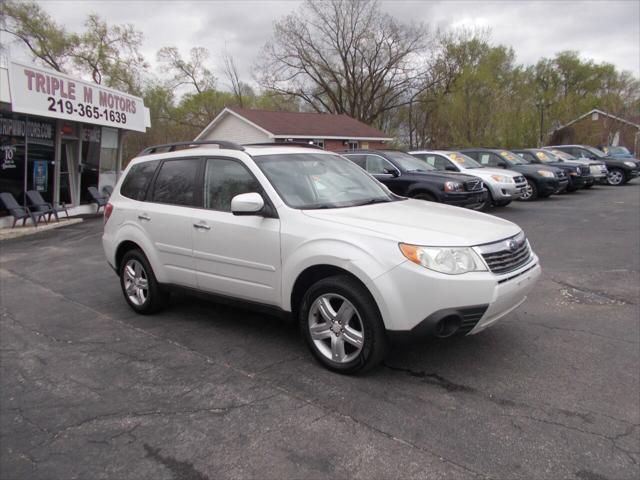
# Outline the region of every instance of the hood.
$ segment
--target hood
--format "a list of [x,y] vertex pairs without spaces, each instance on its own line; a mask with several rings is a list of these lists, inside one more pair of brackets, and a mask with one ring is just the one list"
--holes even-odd
[[499,175],[503,176],[512,177],[521,176],[521,173],[512,170],[487,167],[480,168],[470,169],[465,169],[464,172],[465,173],[476,176],[482,178],[490,177],[492,175]]
[[414,199],[403,200],[357,207],[302,211],[306,215],[316,219],[375,232],[394,238],[400,242],[431,246],[473,246],[501,240],[518,234],[521,230],[516,224],[494,216],[462,208]]
[[435,178],[442,179],[442,181],[453,181],[464,182],[477,179],[474,176],[465,172],[465,173],[446,171],[432,170],[434,171],[416,172],[407,172],[403,173],[403,176],[413,176],[417,178],[424,176],[429,176]]
[[556,173],[561,170],[557,167],[538,164],[525,164],[523,165],[515,165],[508,167],[511,169],[519,172],[526,173],[535,174],[539,170],[548,170]]
[[628,162],[630,161],[636,164],[636,166],[640,166],[640,161],[637,160],[633,158],[624,158],[608,156],[598,160],[600,160],[615,165],[620,165],[620,166],[624,165],[624,162]]

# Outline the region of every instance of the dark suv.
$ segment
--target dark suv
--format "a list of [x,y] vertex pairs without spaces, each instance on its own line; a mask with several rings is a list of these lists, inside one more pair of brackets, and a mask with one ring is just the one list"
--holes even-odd
[[583,165],[579,162],[563,160],[555,156],[548,150],[533,148],[525,149],[511,150],[523,158],[529,163],[556,167],[562,169],[568,177],[569,181],[567,188],[567,192],[572,192],[585,187],[588,184],[593,183],[593,179],[588,166]]
[[520,199],[526,201],[548,197],[554,193],[558,193],[565,190],[568,184],[568,179],[564,171],[555,167],[529,164],[521,157],[507,150],[482,148],[468,148],[460,151],[483,165],[498,168],[503,168],[519,172],[524,176],[527,181],[527,187]]
[[610,157],[599,150],[587,145],[557,145],[548,147],[555,149],[571,154],[575,157],[603,161],[606,165],[608,171],[607,178],[608,185],[618,186],[626,183],[639,175],[639,165],[634,159],[623,159]]
[[391,150],[349,150],[340,153],[367,171],[397,195],[463,207],[478,209],[485,203],[487,192],[481,179],[474,176],[451,172],[442,172],[420,160],[404,152]]

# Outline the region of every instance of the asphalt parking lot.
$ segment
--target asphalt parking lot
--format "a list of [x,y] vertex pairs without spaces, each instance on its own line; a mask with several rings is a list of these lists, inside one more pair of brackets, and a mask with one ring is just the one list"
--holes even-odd
[[394,350],[384,365],[366,376],[348,377],[330,373],[311,360],[293,325],[279,319],[184,296],[175,297],[169,309],[151,317],[136,316],[123,301],[117,278],[104,261],[100,240],[101,218],[0,244],[0,479],[78,479],[361,478],[501,478],[605,480],[636,479],[640,476],[640,180],[619,188],[602,187],[528,204],[518,203],[493,213],[518,223],[525,231],[543,264],[543,276],[525,305],[498,324],[476,336],[438,341]]

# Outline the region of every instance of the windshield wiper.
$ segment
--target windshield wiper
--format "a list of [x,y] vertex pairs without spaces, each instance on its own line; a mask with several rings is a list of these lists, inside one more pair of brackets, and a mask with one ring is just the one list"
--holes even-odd
[[383,198],[373,198],[362,202],[349,205],[349,207],[353,207],[360,206],[375,204],[380,203],[387,203],[392,201],[391,199]]

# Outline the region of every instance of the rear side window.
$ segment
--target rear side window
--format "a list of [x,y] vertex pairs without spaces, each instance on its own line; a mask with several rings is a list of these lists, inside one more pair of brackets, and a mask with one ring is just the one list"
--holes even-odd
[[519,155],[526,160],[533,163],[539,163],[535,157],[534,156],[534,155],[529,152],[520,152]]
[[159,163],[159,161],[149,161],[132,166],[132,167],[124,180],[120,190],[120,194],[128,198],[140,201],[144,201],[146,196],[147,190]]
[[241,194],[255,192],[261,192],[260,184],[257,181],[241,163],[232,160],[214,159],[207,159],[204,183],[204,206],[209,209],[228,212],[231,212],[231,201],[234,196]]
[[154,187],[153,198],[154,202],[178,205],[193,206],[195,202],[196,178],[199,169],[200,159],[179,159],[165,161],[160,168]]

